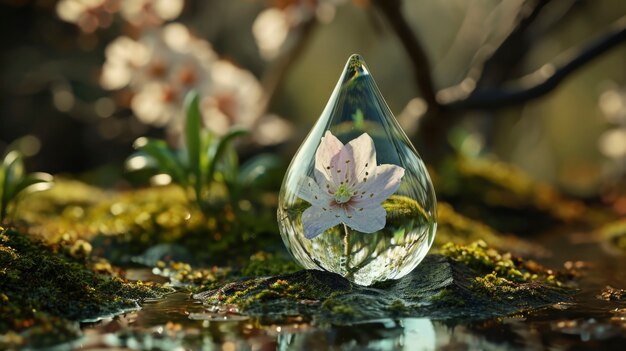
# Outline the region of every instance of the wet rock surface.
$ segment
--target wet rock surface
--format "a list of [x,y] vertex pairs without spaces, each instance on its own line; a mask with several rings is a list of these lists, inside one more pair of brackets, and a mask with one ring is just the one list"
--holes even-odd
[[365,287],[354,284],[334,273],[312,270],[303,270],[291,274],[245,280],[228,284],[223,287],[194,295],[195,298],[211,305],[238,305],[242,313],[260,319],[264,322],[283,322],[294,316],[301,316],[305,319],[320,323],[347,324],[365,320],[394,317],[425,317],[442,320],[481,319],[512,314],[569,300],[571,291],[561,287],[536,281],[516,283],[509,281],[499,283],[505,286],[499,291],[487,291],[477,278],[483,278],[482,274],[449,257],[441,255],[429,255],[411,274],[399,280],[380,283],[372,287]]

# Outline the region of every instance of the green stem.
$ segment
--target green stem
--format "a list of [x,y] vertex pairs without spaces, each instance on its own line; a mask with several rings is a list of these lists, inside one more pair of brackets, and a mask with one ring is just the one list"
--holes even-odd
[[344,257],[345,255],[346,278],[351,276],[353,273],[350,268],[350,250],[349,231],[347,226],[344,222],[343,226],[344,230]]

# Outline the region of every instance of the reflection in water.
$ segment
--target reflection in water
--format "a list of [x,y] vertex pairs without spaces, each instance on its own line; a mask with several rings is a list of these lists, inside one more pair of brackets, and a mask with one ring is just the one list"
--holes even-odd
[[292,323],[284,325],[262,325],[230,309],[216,310],[198,303],[185,293],[172,294],[161,300],[144,303],[143,310],[84,326],[85,337],[72,345],[77,349],[86,350],[119,349],[188,350],[438,350],[580,350],[584,349],[623,350],[626,342],[626,301],[606,301],[595,298],[606,285],[626,288],[626,257],[607,256],[596,243],[572,244],[558,235],[544,241],[545,247],[559,247],[554,256],[543,262],[549,266],[557,267],[574,258],[593,263],[586,275],[579,280],[580,293],[569,303],[563,303],[541,310],[509,317],[480,321],[432,321],[420,318],[382,319],[345,326],[324,326],[307,324],[301,319],[294,319]]
[[435,330],[429,319],[406,319],[403,321],[404,327],[404,331],[403,335],[404,339],[404,350],[435,350]]
[[315,329],[305,333],[283,333],[278,336],[278,350],[323,350],[329,347],[344,350],[423,350],[428,351],[436,349],[436,339],[433,324],[429,319],[419,318],[408,318],[400,320],[385,319],[365,322],[349,326],[336,327],[327,329]]
[[[167,350],[399,350],[489,350],[534,349],[568,350],[591,345],[610,350],[623,343],[624,325],[608,319],[594,318],[583,319],[574,317],[583,314],[589,315],[590,311],[573,306],[566,310],[556,306],[531,315],[478,322],[462,322],[454,323],[428,320],[423,318],[383,319],[342,326],[314,326],[301,322],[285,325],[261,325],[246,317],[222,311],[216,312],[207,309],[183,293],[175,293],[160,301],[146,304],[143,310],[88,326],[85,330],[85,337],[73,345],[79,350],[100,350],[108,348]],[[623,310],[619,309],[610,314],[614,318],[623,317]]]
[[257,324],[246,317],[225,313],[217,313],[209,311],[185,294],[176,292],[162,300],[146,304],[143,310],[98,323],[86,328],[85,337],[75,345],[80,350],[99,350],[105,348],[122,348],[136,350],[150,349],[155,350],[325,350],[329,349],[342,350],[407,350],[428,351],[444,348],[457,349],[493,349],[493,344],[471,330],[462,326],[452,328],[441,322],[436,322],[423,318],[383,319],[342,326],[312,326],[308,324],[300,323],[279,326],[275,325],[267,326]]

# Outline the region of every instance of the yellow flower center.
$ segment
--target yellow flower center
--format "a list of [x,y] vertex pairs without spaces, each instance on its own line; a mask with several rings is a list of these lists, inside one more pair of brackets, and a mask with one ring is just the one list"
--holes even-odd
[[347,185],[343,184],[342,183],[336,191],[334,195],[336,203],[341,204],[345,203],[351,200],[352,194],[350,190]]

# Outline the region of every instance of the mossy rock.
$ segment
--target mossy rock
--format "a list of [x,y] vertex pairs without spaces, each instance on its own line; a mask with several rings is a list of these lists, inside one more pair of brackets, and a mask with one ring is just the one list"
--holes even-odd
[[[184,189],[174,185],[116,192],[109,192],[74,181],[59,179],[51,190],[32,194],[24,199],[16,213],[16,222],[28,228],[29,234],[34,234],[53,245],[63,240],[70,241],[81,239],[88,241],[93,245],[94,254],[102,256],[117,264],[130,264],[135,256],[141,255],[156,245],[170,244],[185,248],[198,262],[225,265],[239,259],[245,259],[262,247],[282,245],[275,235],[278,230],[273,204],[243,200],[239,204],[221,203],[224,199],[218,199],[213,212],[205,215],[193,204],[189,202]],[[64,194],[73,194],[66,199]]]
[[372,319],[400,317],[424,317],[441,320],[482,319],[512,314],[531,309],[539,308],[570,299],[571,290],[551,283],[545,279],[530,279],[525,282],[514,282],[494,274],[499,280],[491,282],[491,290],[479,279],[490,279],[481,269],[472,269],[468,264],[448,256],[434,254],[428,256],[411,274],[399,280],[380,283],[372,287],[359,286],[334,273],[314,270],[304,270],[289,274],[262,278],[255,278],[227,284],[223,287],[194,295],[196,299],[202,300],[206,304],[223,305],[236,304],[242,313],[259,319],[264,323],[276,323],[287,322],[291,317],[298,316],[315,323],[348,324]]
[[[498,230],[520,234],[540,231],[558,223],[577,222],[585,220],[586,208],[582,202],[571,199],[557,191],[553,186],[534,180],[522,170],[512,165],[493,158],[470,158],[460,155],[446,161],[432,175],[439,197],[451,203],[463,213],[471,217],[480,219]],[[533,218],[532,222],[526,219]]]
[[622,218],[608,223],[595,230],[594,234],[598,239],[603,241],[607,244],[606,247],[609,251],[624,254],[626,254],[626,218]]
[[239,266],[219,267],[215,266],[208,268],[195,268],[189,263],[173,261],[158,261],[152,272],[156,274],[170,279],[170,284],[176,287],[182,287],[188,291],[195,293],[217,288],[227,283],[236,281],[248,278],[270,276],[294,272],[298,271],[302,268],[288,257],[287,252],[282,253],[272,253],[260,251],[252,255]]
[[436,252],[449,243],[460,244],[469,244],[479,240],[484,241],[493,247],[500,249],[507,249],[512,251],[517,254],[522,255],[542,256],[546,255],[547,250],[539,245],[531,243],[514,235],[501,233],[487,225],[479,221],[467,217],[455,211],[451,205],[445,202],[438,202],[438,216],[437,231],[432,249]]
[[[154,264],[154,259],[145,261],[146,254],[157,252],[156,248],[169,246],[189,255],[177,255],[176,260],[198,265],[216,264],[236,266],[256,252],[261,247],[272,252],[283,246],[277,231],[275,212],[271,204],[254,204],[246,211],[225,206],[208,217],[203,216],[195,206],[189,202],[183,189],[175,185],[118,192],[110,192],[75,181],[59,179],[54,187],[48,191],[32,194],[23,200],[16,218],[28,228],[29,233],[35,234],[52,244],[80,239],[90,242],[96,255],[102,256],[117,264],[126,264],[146,261],[148,265]],[[448,203],[440,202],[438,206],[438,227],[434,245],[435,250],[450,242],[465,244],[481,239],[498,248],[515,248],[517,254],[534,254],[546,251],[511,235],[502,234],[477,220],[473,220],[457,212]],[[413,200],[395,195],[383,204],[387,211],[389,223],[405,221],[409,218],[419,218],[424,221],[430,221],[429,215]]]
[[[84,257],[73,257],[71,248],[65,248],[61,246],[48,246],[40,242],[34,242],[28,237],[14,230],[0,230],[0,348],[9,347],[10,343],[22,341],[29,346],[45,346],[73,339],[80,335],[78,322],[95,320],[139,308],[138,303],[146,298],[156,298],[171,290],[152,284],[144,284],[140,282],[129,282],[115,275],[97,273],[88,266],[103,267],[102,262],[92,262]],[[5,337],[7,334],[17,336],[14,338]]]

